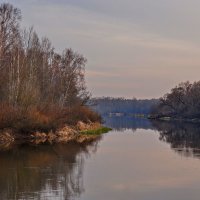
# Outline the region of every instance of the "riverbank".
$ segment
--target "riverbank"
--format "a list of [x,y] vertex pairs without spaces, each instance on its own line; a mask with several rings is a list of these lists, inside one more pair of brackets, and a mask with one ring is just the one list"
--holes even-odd
[[8,147],[13,145],[17,143],[24,143],[37,145],[47,143],[51,144],[60,143],[76,142],[81,144],[87,142],[89,142],[95,139],[101,135],[110,131],[112,129],[105,127],[104,127],[98,122],[92,122],[86,123],[79,121],[76,126],[70,126],[66,125],[62,128],[54,132],[51,131],[47,133],[41,132],[35,132],[31,134],[26,135],[26,134],[15,133],[12,129],[7,129],[1,130],[0,135],[0,149],[4,147]]
[[148,119],[153,120],[165,121],[174,122],[172,121],[184,122],[199,123],[200,123],[200,119],[198,118],[183,118],[164,116],[149,116]]

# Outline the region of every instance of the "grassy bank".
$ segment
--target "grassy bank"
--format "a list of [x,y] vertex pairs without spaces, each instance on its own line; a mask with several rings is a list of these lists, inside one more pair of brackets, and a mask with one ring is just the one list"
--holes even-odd
[[58,143],[62,143],[75,142],[81,144],[83,143],[92,141],[99,137],[103,134],[108,132],[112,129],[105,127],[104,127],[98,122],[93,122],[85,123],[80,121],[76,126],[70,126],[66,125],[65,127],[61,128],[54,132],[51,132],[53,131],[47,133],[43,132],[35,132],[31,134],[26,135],[13,132],[11,131],[13,130],[5,129],[6,130],[0,132],[0,149],[5,149],[2,147],[6,146],[6,148],[10,148],[11,147],[15,144],[23,144],[21,143],[37,145],[46,143],[53,144]]
[[99,127],[101,128],[90,130],[86,130],[79,132],[83,135],[100,135],[106,133],[107,133],[113,129],[106,127]]

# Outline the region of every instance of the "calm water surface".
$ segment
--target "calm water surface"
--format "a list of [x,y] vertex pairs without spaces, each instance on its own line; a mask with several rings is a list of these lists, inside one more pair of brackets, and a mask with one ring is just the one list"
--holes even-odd
[[43,145],[38,147],[23,145],[0,152],[0,199],[41,199],[60,200],[64,199],[87,200],[128,200],[132,199],[137,200],[199,200],[200,196],[200,129],[199,125],[175,123],[151,122],[146,120],[122,117],[106,119],[106,124],[114,129],[111,132],[91,143],[85,144],[81,146],[73,143],[65,145]]

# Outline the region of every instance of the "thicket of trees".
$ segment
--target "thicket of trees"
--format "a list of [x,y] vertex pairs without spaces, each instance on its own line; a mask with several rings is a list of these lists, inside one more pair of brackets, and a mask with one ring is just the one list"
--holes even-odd
[[102,115],[106,115],[110,113],[115,113],[134,114],[149,114],[151,111],[152,107],[156,105],[158,101],[157,99],[153,99],[147,100],[149,99],[144,100],[132,99],[116,98],[108,97],[104,97],[100,98],[95,98],[91,99],[90,103],[91,103],[93,109]]
[[71,49],[66,49],[60,54],[55,51],[49,39],[44,36],[41,40],[33,28],[22,30],[20,26],[20,22],[22,18],[20,10],[7,3],[0,4],[0,114],[0,128],[16,126],[20,120],[24,122],[20,124],[30,124],[30,121],[35,121],[35,126],[32,122],[33,127],[38,128],[39,125],[45,124],[48,126],[46,127],[55,125],[54,122],[60,122],[60,119],[65,120],[67,114],[71,116],[73,112],[77,112],[82,110],[88,114],[89,119],[92,115],[95,119],[99,118],[95,114],[90,112],[87,108],[82,107],[86,103],[90,96],[85,85],[84,74],[86,59],[81,55]]
[[165,116],[169,117],[182,118],[200,118],[200,81],[192,83],[191,83],[187,81],[187,82],[180,83],[179,85],[175,87],[168,93],[164,95],[165,96],[160,99],[158,106],[156,106],[153,112],[154,115],[160,117]]

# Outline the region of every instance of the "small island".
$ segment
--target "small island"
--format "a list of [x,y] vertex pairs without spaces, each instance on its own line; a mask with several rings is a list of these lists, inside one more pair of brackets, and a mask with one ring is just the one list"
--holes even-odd
[[47,142],[65,142],[73,140],[78,142],[82,142],[93,139],[101,134],[110,130],[110,129],[101,126],[101,117],[86,105],[91,95],[87,90],[85,82],[85,66],[87,61],[84,56],[68,48],[64,49],[63,52],[56,52],[50,41],[46,36],[40,39],[33,27],[25,29],[21,28],[20,24],[22,17],[21,10],[8,3],[4,3],[0,5],[0,91],[0,144],[19,142],[31,142],[37,144]]

